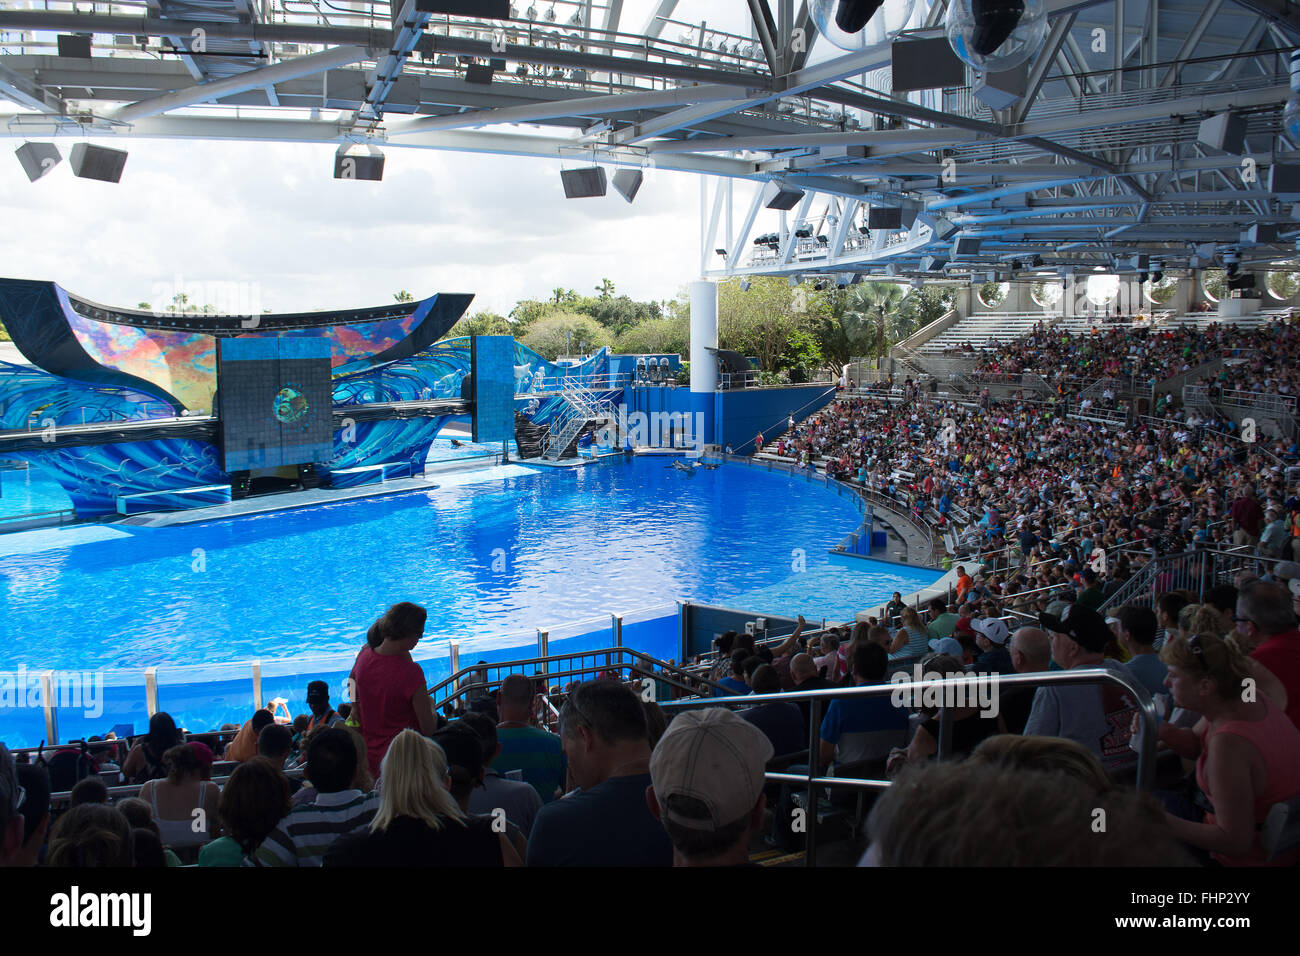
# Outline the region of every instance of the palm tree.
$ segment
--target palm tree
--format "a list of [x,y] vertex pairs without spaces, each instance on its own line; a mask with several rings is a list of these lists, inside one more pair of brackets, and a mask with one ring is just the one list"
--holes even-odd
[[395,301],[399,303],[415,302],[415,297],[407,290],[404,289],[394,294]]
[[611,298],[616,288],[610,279],[606,278],[602,278],[601,283],[596,287],[596,291],[600,294],[600,298],[605,299]]
[[880,282],[864,282],[852,288],[846,316],[852,316],[855,322],[869,323],[872,329],[871,341],[878,359],[883,359],[889,348],[891,333],[899,331],[893,327],[896,322],[899,308],[905,297],[904,289],[897,284]]
[[557,287],[552,290],[553,300],[553,304],[558,305],[562,303],[566,290],[561,287]]

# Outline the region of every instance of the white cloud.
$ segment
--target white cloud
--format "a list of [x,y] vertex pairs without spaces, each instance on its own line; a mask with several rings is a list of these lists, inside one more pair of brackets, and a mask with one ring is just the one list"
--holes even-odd
[[401,288],[420,296],[439,291],[475,292],[474,310],[508,311],[519,298],[545,298],[556,285],[590,293],[604,276],[634,299],[669,299],[698,272],[699,179],[688,174],[649,170],[635,204],[629,206],[612,188],[605,198],[566,201],[560,185],[559,161],[389,148],[383,183],[333,180],[333,146],[132,140],[122,183],[115,185],[74,178],[66,160],[72,141],[57,142],[66,159],[42,180],[29,184],[17,161],[0,161],[0,275],[55,280],[71,291],[110,305],[133,306],[175,283],[255,283],[261,304],[277,312],[381,305]]

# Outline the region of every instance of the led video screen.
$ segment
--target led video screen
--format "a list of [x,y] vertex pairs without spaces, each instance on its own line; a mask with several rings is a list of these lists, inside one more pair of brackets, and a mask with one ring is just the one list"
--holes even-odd
[[220,339],[218,353],[218,388],[224,466],[228,473],[328,461],[333,453],[332,393],[330,347],[327,339],[261,338]]

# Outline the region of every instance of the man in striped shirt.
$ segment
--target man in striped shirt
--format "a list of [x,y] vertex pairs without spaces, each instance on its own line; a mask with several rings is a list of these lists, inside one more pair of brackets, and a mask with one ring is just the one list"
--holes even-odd
[[377,812],[379,801],[377,792],[365,793],[350,786],[357,768],[358,753],[349,732],[340,728],[327,728],[317,732],[308,747],[306,776],[318,792],[315,802],[295,806],[266,838],[253,855],[245,858],[245,866],[321,866],[324,856],[337,838],[356,831],[368,825]]

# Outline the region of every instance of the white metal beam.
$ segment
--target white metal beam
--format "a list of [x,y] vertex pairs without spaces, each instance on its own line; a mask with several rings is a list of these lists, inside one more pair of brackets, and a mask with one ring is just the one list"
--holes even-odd
[[282,80],[291,80],[364,61],[369,58],[369,51],[359,47],[337,47],[332,49],[285,61],[240,74],[226,79],[204,83],[123,106],[109,113],[108,118],[122,122],[131,122],[179,108],[217,100],[224,96],[240,93],[270,85]]
[[535,123],[547,120],[579,116],[599,117],[623,112],[672,107],[683,104],[718,102],[734,99],[736,89],[717,85],[705,85],[644,92],[609,94],[471,111],[457,114],[419,118],[390,128],[390,135],[403,135],[414,132],[477,127],[513,123]]

